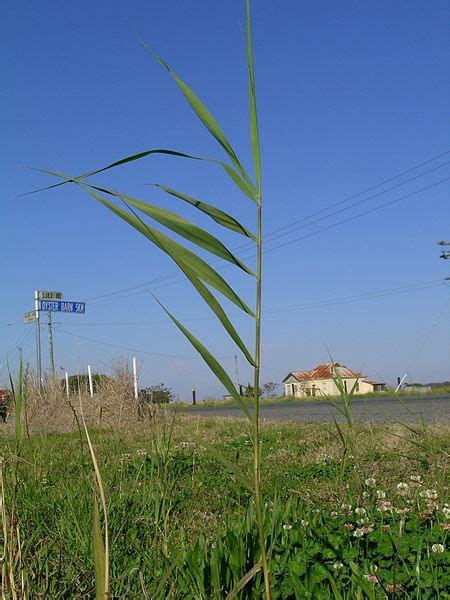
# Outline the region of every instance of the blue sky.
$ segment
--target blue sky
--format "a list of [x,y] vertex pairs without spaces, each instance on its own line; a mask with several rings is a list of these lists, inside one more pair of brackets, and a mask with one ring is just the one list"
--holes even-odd
[[[266,250],[264,268],[263,380],[280,381],[289,370],[310,368],[328,359],[328,349],[337,361],[389,382],[407,370],[411,379],[424,381],[450,379],[450,291],[442,281],[450,273],[436,242],[450,237],[448,191],[449,164],[448,93],[448,7],[445,1],[315,2],[253,2],[254,50],[261,136]],[[68,186],[23,198],[18,195],[53,182],[28,167],[56,168],[73,176],[144,149],[162,147],[222,159],[224,155],[192,112],[168,75],[138,44],[133,33],[138,32],[195,90],[218,120],[245,165],[251,169],[245,56],[242,36],[244,2],[236,0],[225,2],[137,1],[57,3],[18,1],[5,6],[2,21],[1,172],[2,178],[1,224],[0,381],[5,378],[7,360],[16,365],[20,345],[27,361],[35,362],[33,325],[23,325],[23,313],[32,309],[33,289],[61,289],[68,300],[87,300],[86,316],[54,316],[56,364],[73,372],[90,362],[97,371],[109,371],[113,358],[138,356],[142,385],[164,381],[183,399],[195,385],[201,398],[220,394],[223,390],[146,290],[152,290],[217,355],[234,377],[234,349],[185,281],[175,275],[174,264],[135,232],[79,190]],[[224,208],[254,229],[253,203],[236,192],[225,174],[212,165],[154,156],[99,176],[96,181],[178,212],[208,227],[209,221],[145,185],[157,181]],[[251,302],[252,287],[231,267],[220,272]],[[225,302],[247,341],[252,344],[251,323]],[[242,383],[250,378],[243,357],[237,359]],[[232,232],[223,239],[234,249],[244,241]],[[48,345],[43,327],[43,362],[48,366]],[[323,209],[359,194],[330,211]],[[404,172],[410,171],[384,185],[377,185]],[[252,251],[236,251],[245,259]]]

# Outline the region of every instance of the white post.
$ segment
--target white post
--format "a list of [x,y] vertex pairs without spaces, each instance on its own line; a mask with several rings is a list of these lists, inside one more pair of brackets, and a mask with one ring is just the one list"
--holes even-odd
[[92,378],[91,367],[92,366],[88,365],[88,375],[89,383],[90,397],[93,397],[93,385]]
[[407,373],[405,373],[400,382],[395,390],[395,393],[398,392],[398,391],[400,388],[407,375]]
[[137,372],[136,357],[133,357],[133,362],[132,360],[133,368],[133,372],[134,392],[134,396],[137,401],[138,399],[138,383]]
[[69,380],[68,373],[66,370],[65,374],[66,390],[67,397],[69,397]]

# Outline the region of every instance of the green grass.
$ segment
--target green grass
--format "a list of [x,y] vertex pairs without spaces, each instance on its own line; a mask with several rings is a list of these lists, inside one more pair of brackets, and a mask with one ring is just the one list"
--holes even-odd
[[[443,504],[448,485],[445,466],[450,444],[447,427],[408,428],[355,425],[347,431],[352,449],[341,478],[341,447],[331,426],[274,423],[262,425],[263,485],[266,492],[265,516],[267,544],[272,550],[273,598],[358,598],[383,598],[383,586],[397,581],[413,598],[445,598],[444,565],[449,553],[432,553],[433,544],[447,545]],[[245,485],[245,476],[251,477],[252,438],[248,423],[240,419],[195,419],[183,416],[176,421],[170,442],[171,423],[163,419],[131,431],[90,430],[105,489],[109,514],[111,598],[142,598],[145,592],[157,598],[222,598],[260,560],[258,540],[254,525],[254,505],[251,492]],[[78,434],[37,436],[24,441],[21,462],[14,462],[14,439],[3,438],[1,452],[4,457],[5,507],[9,516],[13,507],[22,545],[22,572],[16,571],[16,579],[23,576],[28,597],[68,598],[92,596],[95,588],[92,543],[92,498],[94,483],[88,450]],[[364,507],[374,530],[357,539],[353,534],[361,516],[342,508],[342,504]],[[263,576],[259,571],[237,597],[262,598]],[[377,511],[376,490],[382,490],[396,509],[410,509],[407,515]],[[225,458],[244,472],[244,481],[224,467]],[[364,577],[376,568],[381,583],[370,583]],[[397,484],[408,482],[408,495],[399,496]],[[436,490],[438,500],[420,497],[425,490]],[[410,477],[419,475],[424,483],[414,487]],[[407,520],[401,531],[398,553],[396,547],[401,519]],[[365,484],[369,476],[377,480],[374,488]]]

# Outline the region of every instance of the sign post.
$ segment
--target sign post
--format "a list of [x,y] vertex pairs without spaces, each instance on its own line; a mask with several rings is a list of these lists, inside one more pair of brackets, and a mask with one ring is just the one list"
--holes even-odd
[[39,291],[35,289],[35,309],[36,331],[36,348],[37,366],[38,388],[40,392],[42,388],[41,369],[41,354],[40,331],[40,326],[39,303]]
[[48,311],[52,370],[54,374],[53,346],[51,332],[51,312],[56,312],[80,314],[85,314],[85,302],[65,301],[62,300],[62,292],[56,291],[43,291],[35,290],[34,295],[34,310],[24,314],[24,319],[25,323],[36,322],[36,353],[38,385],[40,392],[42,388],[41,353],[40,328],[40,311]]

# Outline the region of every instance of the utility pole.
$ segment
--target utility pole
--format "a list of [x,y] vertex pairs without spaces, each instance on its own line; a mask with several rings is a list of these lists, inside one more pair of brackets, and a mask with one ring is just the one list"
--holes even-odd
[[51,313],[52,312],[48,311],[48,329],[49,341],[50,363],[51,371],[53,379],[55,378],[54,352],[53,344],[52,325]]
[[37,366],[38,388],[40,392],[42,388],[41,367],[41,355],[40,332],[40,322],[39,299],[39,292],[35,289],[35,310],[36,332],[36,354]]
[[[440,258],[445,259],[450,259],[450,251],[443,250],[441,256],[440,254]],[[438,245],[443,246],[450,246],[450,242],[446,241],[442,241],[438,243]]]

